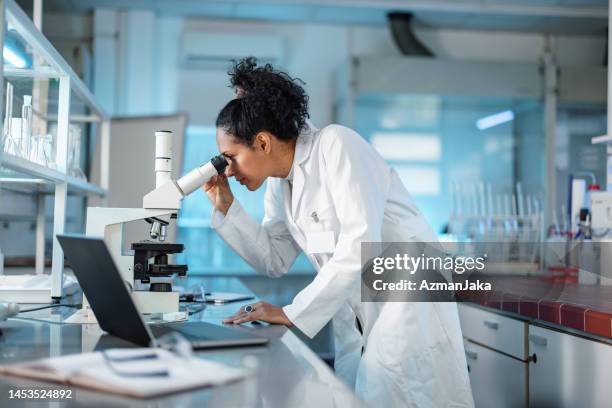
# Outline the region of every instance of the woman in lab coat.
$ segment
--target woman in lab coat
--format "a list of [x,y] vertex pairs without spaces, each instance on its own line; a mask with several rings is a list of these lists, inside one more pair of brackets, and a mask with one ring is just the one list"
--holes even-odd
[[[312,338],[331,320],[333,325],[336,373],[355,389],[358,395],[371,405],[386,407],[468,407],[473,405],[456,305],[452,303],[402,302],[375,303],[361,302],[360,284],[361,264],[361,242],[436,242],[436,236],[413,202],[398,176],[366,141],[351,129],[337,125],[330,125],[318,130],[308,124],[308,97],[297,81],[269,66],[258,66],[253,59],[246,59],[235,65],[229,76],[239,96],[222,108],[217,120],[217,141],[220,152],[227,158],[229,164],[225,175],[219,175],[203,187],[213,205],[212,226],[231,247],[256,270],[272,277],[279,277],[286,273],[301,251],[305,253],[317,272],[312,282],[296,295],[291,304],[280,307],[264,302],[254,303],[252,312],[241,310],[224,322],[238,324],[256,320],[296,327]],[[268,180],[264,203],[265,215],[261,225],[248,215],[232,194],[226,177],[233,177],[252,192]]]

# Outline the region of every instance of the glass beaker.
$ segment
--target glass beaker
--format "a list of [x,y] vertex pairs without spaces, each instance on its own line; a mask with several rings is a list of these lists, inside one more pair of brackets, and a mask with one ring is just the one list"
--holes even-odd
[[56,152],[55,141],[53,137],[50,133],[45,133],[47,134],[41,135],[42,141],[42,149],[45,165],[52,168],[57,168],[55,157],[56,159]]
[[21,157],[31,160],[30,156],[32,129],[32,104],[31,106],[32,99],[32,95],[24,95],[23,100],[21,120],[21,138],[20,136],[21,144]]

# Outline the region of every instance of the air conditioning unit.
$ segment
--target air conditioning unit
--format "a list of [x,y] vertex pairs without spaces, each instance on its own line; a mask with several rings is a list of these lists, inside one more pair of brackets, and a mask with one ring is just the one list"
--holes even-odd
[[243,33],[223,33],[208,31],[193,31],[183,33],[180,57],[182,67],[205,69],[227,69],[232,60],[239,60],[245,57],[252,56],[256,57],[260,63],[270,63],[276,66],[283,66],[285,61],[285,38],[275,35]]

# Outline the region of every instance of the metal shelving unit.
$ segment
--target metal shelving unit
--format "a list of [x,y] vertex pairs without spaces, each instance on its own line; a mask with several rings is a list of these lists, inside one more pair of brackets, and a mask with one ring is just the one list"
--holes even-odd
[[[33,112],[42,134],[53,135],[54,162],[48,165],[33,161],[31,157],[20,157],[5,151],[4,141],[0,142],[0,184],[21,192],[39,196],[52,195],[54,199],[51,298],[59,298],[63,296],[62,290],[64,258],[62,250],[55,236],[64,232],[66,220],[66,203],[68,195],[91,196],[107,196],[110,131],[110,118],[98,104],[90,91],[77,75],[14,0],[0,0],[0,19],[4,26],[0,33],[4,58],[0,63],[0,82],[6,98],[7,83],[11,83],[18,94],[31,95]],[[69,157],[74,140],[70,137],[71,128],[78,134],[89,132],[99,138],[100,154],[100,185],[93,184],[74,173]],[[44,272],[44,200],[38,198],[36,238],[36,274]],[[21,56],[7,58],[7,49],[10,45],[21,51]],[[4,96],[0,105],[0,117],[5,117]],[[17,51],[9,48],[9,53],[15,55]],[[14,110],[8,115],[14,118]]]

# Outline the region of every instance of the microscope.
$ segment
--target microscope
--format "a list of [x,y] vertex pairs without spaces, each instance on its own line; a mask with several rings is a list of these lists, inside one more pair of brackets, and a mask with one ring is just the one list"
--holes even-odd
[[[142,208],[125,208],[91,207],[87,208],[86,235],[92,237],[103,238],[131,293],[137,307],[142,314],[179,312],[179,293],[172,290],[172,279],[174,275],[185,276],[188,269],[186,265],[173,265],[168,263],[169,255],[181,253],[184,249],[182,244],[170,243],[166,242],[168,224],[176,218],[183,198],[199,188],[215,175],[223,173],[228,163],[222,155],[215,156],[208,162],[196,168],[177,180],[172,179],[172,131],[156,131],[155,136],[156,155],[155,160],[156,188],[144,196]],[[149,239],[131,243],[131,252],[124,253],[124,225],[129,222],[143,220],[150,224]],[[88,303],[84,297],[83,308],[68,319],[68,323],[95,323],[96,319]]]

